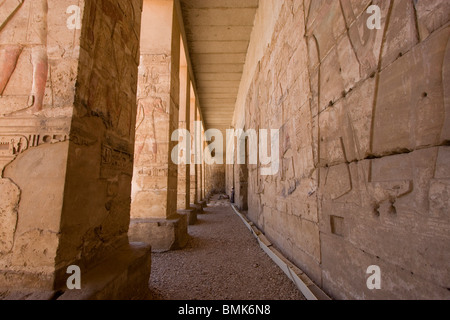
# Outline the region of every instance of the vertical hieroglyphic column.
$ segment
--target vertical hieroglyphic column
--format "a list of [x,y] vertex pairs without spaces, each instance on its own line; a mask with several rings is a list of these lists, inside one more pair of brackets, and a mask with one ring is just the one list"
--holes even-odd
[[179,128],[180,66],[180,34],[178,20],[174,7],[174,1],[156,0],[144,1],[141,46],[141,60],[139,70],[138,93],[138,112],[132,198],[130,234],[131,241],[143,242],[151,244],[154,251],[164,251],[184,246],[187,239],[187,226],[186,217],[177,215],[177,184],[178,165],[171,160],[171,153],[178,143],[172,140],[172,133]]
[[115,248],[128,246],[127,238],[133,157],[140,28],[142,0],[121,0],[104,4],[96,1],[50,0],[6,0],[0,2],[0,171],[2,175],[0,181],[0,286],[25,289],[31,287],[44,290],[65,289],[67,267],[74,264],[80,267],[85,276],[94,261],[98,261],[113,253]]

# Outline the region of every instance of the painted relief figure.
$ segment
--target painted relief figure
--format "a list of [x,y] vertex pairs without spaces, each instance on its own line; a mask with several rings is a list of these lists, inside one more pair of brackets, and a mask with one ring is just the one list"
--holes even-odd
[[0,0],[0,96],[3,95],[6,88],[16,68],[19,58],[26,47],[31,51],[31,62],[33,70],[32,75],[32,88],[28,100],[28,104],[22,107],[25,109],[31,109],[32,112],[38,112],[42,110],[48,71],[47,40],[47,19],[48,5],[47,0]]

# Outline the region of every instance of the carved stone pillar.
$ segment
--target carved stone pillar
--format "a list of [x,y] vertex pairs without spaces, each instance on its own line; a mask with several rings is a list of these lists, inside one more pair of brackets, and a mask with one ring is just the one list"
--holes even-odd
[[191,208],[190,203],[190,160],[191,156],[190,121],[190,105],[191,83],[187,65],[183,56],[182,56],[181,61],[184,66],[180,67],[180,114],[179,128],[187,131],[185,136],[179,138],[179,140],[182,151],[179,152],[178,179],[178,196],[177,201],[179,214],[183,214],[187,216],[189,225],[194,225],[197,221],[197,211],[195,208]]
[[198,101],[192,87],[191,89],[190,120],[191,126],[191,135],[192,133],[191,142],[191,151],[192,149],[190,172],[190,198],[191,202],[190,206],[196,209],[198,215],[203,213],[203,209],[198,203],[198,182],[199,184],[198,175],[197,154],[196,128],[197,114]]
[[200,173],[199,176],[200,181],[199,190],[199,204],[203,207],[201,208],[206,208],[207,204],[205,198],[205,156],[204,152],[205,148],[205,134],[204,125],[202,121],[201,128],[201,135],[200,133],[201,139],[200,147],[201,157],[201,163],[199,166]]
[[199,205],[204,209],[204,203],[202,202],[203,198],[203,194],[202,190],[203,186],[203,140],[204,142],[203,135],[203,125],[200,112],[198,105],[197,104],[196,118],[195,135],[196,165],[197,185],[196,192],[197,190],[196,200]]
[[131,212],[131,221],[129,235],[131,241],[143,242],[151,245],[153,251],[165,251],[184,247],[187,242],[187,221],[186,216],[177,214],[177,180],[178,168],[171,158],[171,152],[177,146],[177,141],[171,141],[172,133],[179,127],[180,67],[180,34],[177,16],[173,1],[152,0],[144,2],[143,33],[141,39],[141,56],[139,70],[138,93],[138,110]]
[[[77,293],[85,299],[93,298],[101,291],[102,298],[119,298],[129,293],[146,288],[138,283],[148,281],[150,266],[149,247],[134,244],[129,245],[127,237],[129,219],[136,108],[136,96],[142,0],[122,0],[111,2],[105,7],[98,1],[77,1],[78,7],[70,0],[0,1],[0,266],[0,288],[49,291],[49,297],[54,297],[53,290],[66,291],[67,267],[76,264],[81,270],[82,290]],[[103,280],[91,289],[92,271],[103,273]],[[105,268],[103,261],[116,261],[113,267]],[[127,271],[131,265],[136,272],[132,274]],[[65,292],[62,297],[69,298],[71,292]],[[111,292],[108,288],[115,287],[118,291]],[[113,20],[116,28],[110,27]]]

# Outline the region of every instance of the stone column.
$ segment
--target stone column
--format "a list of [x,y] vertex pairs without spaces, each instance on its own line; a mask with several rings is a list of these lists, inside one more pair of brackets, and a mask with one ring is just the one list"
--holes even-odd
[[200,173],[199,199],[200,198],[199,204],[203,207],[201,208],[205,208],[207,207],[207,203],[205,199],[205,152],[204,154],[205,146],[205,135],[204,124],[202,120],[201,129],[201,156]]
[[[81,290],[76,292],[79,298],[119,298],[145,289],[150,274],[150,257],[148,247],[134,244],[130,246],[127,237],[129,217],[136,109],[136,97],[142,0],[121,0],[113,2],[106,8],[98,1],[77,1],[78,6],[73,6],[73,0],[35,0],[31,1],[2,1],[0,5],[0,263],[0,289],[45,291],[38,298],[52,298],[55,290],[66,291],[67,267],[75,264],[81,271]],[[67,292],[60,298],[71,298],[71,293]],[[72,6],[72,15],[65,13]],[[103,275],[101,279],[95,278],[99,273]]]
[[203,145],[203,138],[202,134],[203,126],[199,108],[197,105],[196,118],[196,126],[195,130],[196,130],[195,136],[196,142],[196,153],[197,183],[197,197],[196,199],[198,204],[200,204],[202,208],[204,207],[202,195],[202,185],[203,177],[202,173],[203,153],[202,147]]
[[172,133],[179,127],[180,65],[180,34],[177,15],[174,6],[174,1],[160,0],[151,0],[144,3],[143,30],[141,40],[141,53],[139,70],[138,93],[138,110],[131,213],[131,221],[129,234],[130,240],[151,244],[153,251],[165,251],[184,247],[187,242],[187,220],[185,216],[177,214],[177,179],[178,168],[171,158],[171,152],[177,146],[177,141],[171,141]]
[[199,184],[198,175],[198,166],[196,163],[196,155],[197,151],[196,140],[196,132],[197,110],[198,100],[195,95],[193,88],[191,86],[190,116],[191,130],[191,147],[192,155],[191,153],[190,180],[190,198],[191,202],[190,206],[196,209],[198,215],[203,213],[203,209],[198,203],[198,182]]
[[[207,190],[206,177],[206,168],[207,164],[206,161],[203,161],[203,199],[206,203],[207,205],[207,197],[206,192],[207,194],[206,188]],[[207,147],[207,143],[206,140],[203,144],[203,149],[204,151]],[[203,136],[205,137],[205,129],[203,132]],[[204,152],[204,157],[206,157],[206,155]]]
[[[191,208],[190,203],[190,169],[191,147],[191,140],[189,136],[179,137],[180,146],[181,144],[183,151],[179,153],[180,161],[178,168],[178,197],[177,199],[178,213],[187,216],[189,226],[197,223],[197,211],[195,208]],[[180,68],[180,109],[179,116],[180,114],[179,128],[187,130],[190,134],[190,106],[191,98],[190,100],[191,86],[190,77],[185,57],[182,57],[181,61],[183,65]]]
[[[189,108],[187,105],[187,99],[191,100],[190,99],[190,89],[188,93],[187,87],[190,83],[188,72],[188,68],[186,64],[180,66],[180,96],[179,119],[179,130],[189,130],[190,125],[191,124],[187,125],[188,114]],[[179,150],[178,178],[177,208],[177,209],[182,210],[187,209],[186,196],[186,184],[187,180],[186,171],[187,155],[183,153],[187,150]],[[187,148],[186,143],[186,137],[182,136],[178,136],[179,146],[185,149]]]

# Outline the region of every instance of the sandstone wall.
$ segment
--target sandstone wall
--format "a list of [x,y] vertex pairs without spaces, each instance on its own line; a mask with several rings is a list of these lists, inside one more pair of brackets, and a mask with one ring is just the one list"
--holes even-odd
[[[248,189],[249,216],[284,253],[334,298],[450,298],[450,237],[449,192],[450,174],[449,123],[450,119],[449,88],[449,26],[450,6],[447,1],[373,1],[382,11],[381,30],[371,30],[365,25],[370,15],[365,11],[372,1],[326,0],[309,1],[285,0],[273,26],[256,23],[252,39],[264,32],[273,34],[261,57],[252,54],[247,57],[246,70],[253,70],[249,87],[242,80],[233,126],[249,129],[280,129],[280,171],[275,176],[260,176],[260,166],[249,166]],[[366,269],[372,265],[380,266],[382,273],[382,290],[368,290]],[[232,166],[227,166],[227,192],[233,180]],[[240,187],[239,172],[235,165],[234,172],[235,189]],[[271,15],[263,5],[258,12],[258,16]]]
[[206,194],[226,193],[225,192],[225,165],[219,165],[216,164],[212,165],[206,165]]
[[11,282],[23,282],[24,286],[41,279],[49,288],[52,284],[59,238],[64,191],[62,189],[65,180],[72,112],[75,94],[75,83],[77,76],[80,39],[80,30],[68,30],[66,23],[67,17],[66,10],[72,1],[5,1],[1,6],[0,55],[0,167],[1,172],[0,189],[0,252],[1,274],[0,283],[4,286]]
[[[26,1],[4,1],[1,8],[0,55],[0,162],[2,173],[0,184],[1,203],[0,208],[0,283],[4,287],[12,283],[19,286],[53,287],[56,271],[64,275],[66,266],[73,263],[86,264],[108,244],[118,241],[126,241],[129,217],[136,109],[137,66],[139,61],[139,31],[142,0],[98,1],[42,0]],[[75,5],[80,9],[80,28],[68,28],[68,18],[75,27],[74,16],[67,13],[68,8]]]

